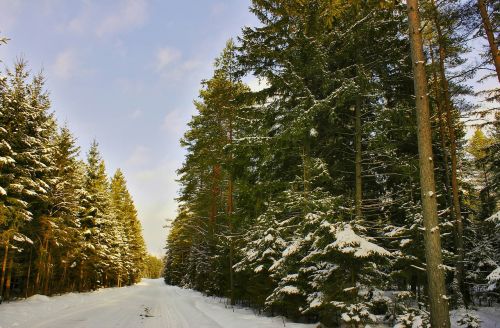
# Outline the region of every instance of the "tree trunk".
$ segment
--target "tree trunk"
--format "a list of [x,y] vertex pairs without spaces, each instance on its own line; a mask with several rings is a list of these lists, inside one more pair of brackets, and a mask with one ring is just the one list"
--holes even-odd
[[497,77],[500,84],[500,53],[497,46],[493,31],[492,25],[487,12],[486,5],[484,0],[478,0],[478,6],[483,25],[490,48],[490,50],[495,68],[496,69]]
[[455,237],[456,259],[455,278],[454,276],[453,288],[458,308],[466,307],[463,295],[464,281],[464,257],[463,224],[460,205],[457,174],[457,164],[456,137],[452,114],[452,105],[449,90],[449,84],[446,77],[445,68],[446,50],[444,46],[443,34],[439,22],[437,14],[437,8],[434,0],[432,0],[434,11],[434,22],[438,36],[439,56],[439,68],[442,96],[444,101],[446,116],[446,120],[448,132],[448,137],[450,145],[451,165],[451,181],[453,200],[453,206],[455,221]]
[[84,273],[83,272],[83,263],[80,263],[80,267],[79,280],[79,288],[78,286],[79,292],[82,292],[83,290],[84,285],[83,284]]
[[7,239],[4,250],[4,256],[2,266],[2,273],[0,281],[0,299],[2,298],[4,287],[5,278],[7,262],[8,258],[9,247],[9,243],[10,239]]
[[219,187],[220,180],[221,168],[220,164],[215,164],[212,169],[212,178],[211,195],[210,206],[209,221],[211,225],[211,232],[213,235],[214,231],[213,230],[216,222],[217,210],[217,198],[220,192]]
[[44,235],[43,240],[40,244],[39,251],[39,256],[37,262],[38,263],[37,268],[37,272],[35,280],[35,284],[34,288],[35,292],[36,293],[40,292],[44,279],[45,268],[46,262],[45,258],[47,253],[46,252],[48,245],[48,241],[47,232],[45,232]]
[[51,269],[51,262],[52,260],[50,252],[49,254],[47,248],[47,259],[45,277],[44,285],[43,292],[44,290],[44,295],[49,295],[49,288]]
[[[448,151],[446,143],[446,135],[443,119],[442,103],[440,98],[439,85],[436,69],[432,70],[433,75],[434,91],[434,95],[436,99],[436,104],[438,123],[439,127],[440,141],[440,145],[443,152],[443,161],[445,184],[445,188],[447,196],[446,201],[447,208],[450,208],[450,215],[451,221],[455,222],[454,212],[452,207],[453,201],[451,190],[450,174],[449,173]],[[433,67],[435,67],[434,53],[430,44],[430,51],[431,59]]]
[[427,276],[428,281],[431,323],[433,328],[441,327],[450,328],[450,322],[442,262],[440,233],[438,222],[433,159],[428,94],[422,38],[420,30],[420,21],[418,5],[418,0],[407,0],[412,63],[414,76],[414,85],[416,101],[416,114],[417,118],[420,177],[423,218],[425,230],[424,234]]
[[361,142],[362,138],[361,121],[361,101],[359,97],[356,99],[355,112],[355,214],[357,221],[362,219],[362,162],[362,153],[361,155],[362,147]]
[[488,201],[489,201],[491,197],[490,193],[489,189],[490,191],[488,176],[488,171],[484,162],[483,161],[481,165],[482,167],[483,175],[484,179],[486,194]]
[[307,136],[304,141],[304,144],[302,148],[303,172],[303,192],[305,203],[305,207],[303,208],[303,212],[304,216],[309,212],[308,203],[309,196],[311,189],[311,166],[310,145],[310,141]]
[[230,241],[229,256],[230,276],[230,299],[231,305],[235,305],[234,285],[234,280],[233,265],[234,247],[232,237],[231,235]]
[[60,290],[65,292],[68,291],[68,287],[66,284],[66,280],[68,268],[68,266],[67,259],[65,263],[64,261],[63,271],[61,279],[61,286]]
[[[230,292],[230,297],[231,305],[235,305],[234,284],[234,274],[233,270],[234,258],[234,248],[232,234],[234,233],[234,229],[232,220],[233,210],[233,178],[231,172],[229,172],[228,183],[228,192],[227,196],[228,198],[227,202],[228,202],[227,210],[229,222],[230,232],[231,234],[229,242],[230,242],[229,255]],[[230,146],[232,143],[233,135],[232,116],[230,112],[229,119],[229,125],[228,142]],[[229,159],[229,163],[231,166],[232,158],[232,154],[230,154]]]
[[30,247],[30,249],[29,264],[28,269],[26,277],[26,285],[25,298],[27,298],[29,294],[29,286],[31,270],[32,260],[32,253],[33,247]]
[[13,258],[14,258],[13,254],[12,254],[9,260],[9,262],[7,270],[7,277],[5,285],[5,299],[8,300],[10,299],[11,284],[11,280],[13,264]]

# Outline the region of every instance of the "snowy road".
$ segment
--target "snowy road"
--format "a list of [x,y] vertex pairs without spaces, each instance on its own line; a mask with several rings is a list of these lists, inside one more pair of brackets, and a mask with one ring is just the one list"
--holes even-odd
[[[282,318],[271,318],[255,316],[251,311],[243,309],[237,309],[233,312],[217,299],[205,297],[196,292],[165,285],[161,279],[153,280],[146,279],[137,285],[129,287],[105,289],[90,293],[74,293],[49,298],[37,295],[26,300],[0,305],[0,328],[17,327],[42,328],[107,328],[116,327],[137,328],[142,327],[161,328],[261,328],[272,328],[283,327]],[[315,325],[309,325],[286,323],[286,327],[299,328],[312,327]]]

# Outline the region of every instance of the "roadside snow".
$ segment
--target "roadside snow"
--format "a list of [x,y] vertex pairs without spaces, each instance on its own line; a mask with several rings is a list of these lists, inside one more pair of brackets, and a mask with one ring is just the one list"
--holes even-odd
[[[479,316],[480,320],[481,328],[500,328],[500,307],[480,307],[476,310],[468,311],[468,313]],[[455,310],[451,312],[451,324],[452,328],[459,328],[457,321],[466,313],[459,310]]]
[[[20,327],[41,328],[84,328],[116,327],[131,328],[141,327],[210,328],[276,328],[284,326],[283,319],[279,317],[270,318],[255,315],[250,309],[236,308],[232,309],[224,304],[220,299],[206,297],[195,291],[165,285],[161,279],[144,279],[140,284],[128,287],[104,289],[88,293],[72,293],[60,296],[48,297],[40,295],[36,295],[26,300],[0,304],[0,328]],[[311,328],[316,326],[286,322],[286,327],[295,328]]]

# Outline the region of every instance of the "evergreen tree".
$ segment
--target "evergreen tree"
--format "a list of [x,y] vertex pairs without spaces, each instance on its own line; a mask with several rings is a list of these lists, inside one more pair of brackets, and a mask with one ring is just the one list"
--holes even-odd
[[97,149],[97,142],[92,145],[86,165],[79,158],[79,149],[73,136],[66,126],[57,131],[57,124],[50,110],[50,100],[44,86],[44,77],[40,74],[32,76],[27,69],[26,62],[21,60],[15,64],[14,70],[0,73],[0,230],[1,256],[0,297],[8,299],[12,297],[28,296],[37,293],[49,295],[55,292],[80,291],[106,286],[135,283],[139,280],[146,251],[136,209],[126,187],[123,175],[118,172],[113,185],[113,193],[105,171],[105,167]]
[[118,169],[112,179],[111,184],[111,200],[113,211],[115,215],[115,221],[113,225],[116,230],[117,239],[114,245],[114,253],[120,257],[112,263],[117,269],[117,285],[121,286],[124,280],[128,285],[138,282],[142,268],[142,264],[143,260],[146,256],[144,240],[143,240],[140,223],[137,217],[137,212],[131,196],[127,189],[125,178],[121,170]]
[[420,24],[418,0],[407,1],[413,66],[417,113],[419,153],[420,178],[423,215],[426,257],[429,288],[429,300],[431,312],[431,325],[437,327],[449,327],[450,323],[441,255],[441,245],[438,222],[435,182],[434,177],[434,167],[433,162],[429,106],[427,91],[427,83],[422,39],[420,31]]
[[28,82],[29,75],[24,60],[16,63],[14,71],[8,71],[3,83],[1,105],[2,149],[2,162],[0,180],[2,199],[2,229],[1,233],[4,249],[2,268],[2,277],[0,283],[0,292],[5,287],[5,297],[9,298],[14,256],[22,252],[25,247],[33,242],[29,235],[33,237],[31,225],[37,219],[46,216],[48,184],[47,179],[52,168],[50,141],[55,132],[55,122],[48,110],[50,106],[47,93],[43,89],[44,78],[40,75],[35,76],[32,82]]
[[[81,284],[90,284],[89,288],[96,288],[105,285],[108,271],[111,263],[111,252],[109,248],[116,237],[113,233],[112,226],[114,216],[111,210],[111,202],[109,190],[109,182],[105,169],[105,165],[98,150],[98,144],[94,140],[87,155],[87,162],[85,167],[84,182],[84,192],[82,196],[82,210],[80,214],[83,231],[85,238],[84,248],[81,254],[80,264],[81,276],[80,275]],[[84,285],[79,287],[85,289]]]

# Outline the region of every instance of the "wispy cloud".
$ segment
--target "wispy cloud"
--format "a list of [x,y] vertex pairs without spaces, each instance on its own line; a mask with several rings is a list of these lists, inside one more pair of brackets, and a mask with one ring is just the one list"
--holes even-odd
[[136,119],[142,116],[143,114],[143,110],[139,108],[136,109],[129,114],[129,118],[134,119]]
[[66,49],[57,55],[55,61],[53,65],[53,69],[56,76],[62,79],[66,80],[71,78],[78,72],[79,68],[79,64],[78,59],[76,53],[73,49]]
[[176,49],[168,47],[161,47],[156,53],[156,68],[158,71],[162,71],[166,69],[170,64],[180,59],[182,55],[180,51]]
[[165,116],[163,121],[162,128],[165,131],[171,136],[178,139],[183,136],[182,135],[185,130],[187,122],[191,112],[184,111],[177,109],[168,112]]
[[145,91],[146,87],[143,80],[139,79],[136,79],[128,77],[122,77],[115,79],[115,81],[114,82],[122,92],[127,95],[139,95],[143,93]]
[[85,34],[90,32],[101,38],[117,35],[119,33],[133,29],[143,25],[147,21],[148,15],[148,0],[124,0],[117,1],[115,6],[106,6],[102,3],[85,1],[79,14],[74,17],[66,24],[66,28],[70,31]]
[[147,147],[141,145],[134,148],[134,150],[126,161],[126,164],[132,166],[139,166],[147,164],[151,161],[151,151],[152,150]]
[[211,15],[214,16],[218,16],[222,14],[226,11],[226,6],[224,3],[220,2],[215,2],[211,7]]
[[2,32],[2,35],[6,37],[5,32],[9,30],[13,26],[17,23],[19,16],[22,12],[22,6],[24,2],[17,0],[0,0],[0,32]]
[[115,12],[105,17],[97,26],[96,32],[99,37],[110,35],[142,25],[146,21],[147,15],[147,8],[148,6],[146,0],[127,0],[122,2]]
[[188,58],[184,59],[181,52],[177,49],[170,47],[163,47],[159,48],[155,54],[154,66],[156,70],[161,76],[170,80],[177,80],[181,78],[186,74],[198,68],[202,65],[201,61],[195,58]]
[[190,59],[185,61],[177,68],[182,72],[182,73],[194,70],[198,68],[202,63],[200,60],[194,59]]
[[76,77],[86,77],[91,76],[96,73],[95,69],[85,66],[84,61],[81,57],[82,53],[76,50],[76,48],[67,48],[57,54],[53,63],[50,67],[56,77],[63,80],[67,80],[72,79]]

